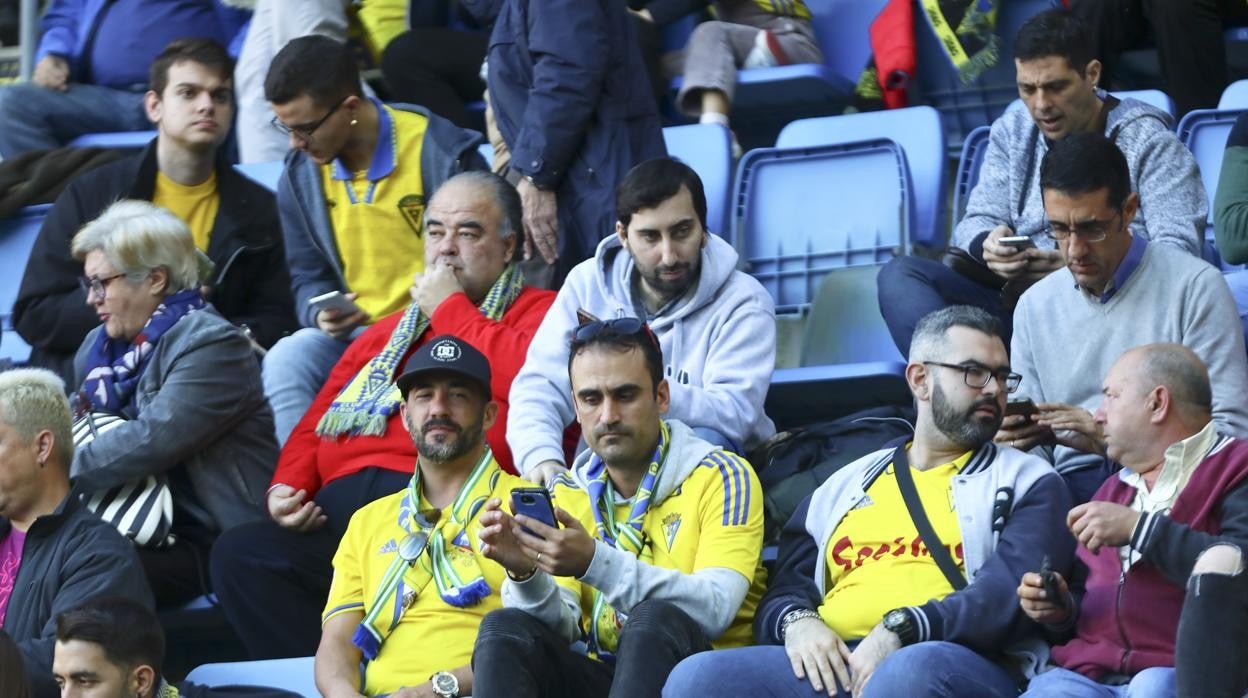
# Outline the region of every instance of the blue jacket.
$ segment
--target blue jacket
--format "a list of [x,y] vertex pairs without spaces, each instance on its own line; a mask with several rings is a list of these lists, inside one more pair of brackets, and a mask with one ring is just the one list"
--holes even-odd
[[[335,242],[333,226],[327,208],[319,166],[301,150],[293,149],[287,155],[277,191],[277,204],[289,267],[296,314],[303,326],[315,327],[315,310],[308,305],[309,299],[333,291],[350,292],[343,275],[343,264]],[[388,104],[391,108],[417,113],[428,118],[419,166],[422,178],[422,187],[426,202],[444,181],[463,171],[485,169],[485,163],[476,149],[484,140],[480,133],[461,128],[421,107],[407,104]],[[410,162],[399,166],[411,166]]]
[[624,2],[613,0],[464,0],[464,6],[482,21],[496,17],[487,55],[489,95],[497,126],[511,153],[510,168],[530,178],[540,187],[557,191],[559,226],[560,278],[577,263],[592,256],[599,241],[614,230],[616,185],[633,165],[666,153],[651,86]]
[[[968,586],[918,607],[906,607],[919,631],[919,641],[940,640],[958,643],[992,658],[1004,650],[1024,676],[1033,676],[1047,660],[1047,645],[1038,628],[1022,612],[1015,592],[1023,573],[1038,570],[1047,554],[1054,570],[1066,575],[1073,561],[1074,542],[1064,523],[1072,500],[1062,480],[1043,459],[989,442],[980,447],[954,479],[952,489],[960,527]],[[783,644],[778,630],[785,613],[800,608],[816,609],[825,597],[827,545],[845,515],[866,498],[865,492],[890,463],[894,448],[902,442],[864,456],[836,472],[801,504],[782,532],[775,571],[755,616],[755,639],[761,644]],[[1012,491],[1012,505],[1007,512],[998,510],[1007,490]]]

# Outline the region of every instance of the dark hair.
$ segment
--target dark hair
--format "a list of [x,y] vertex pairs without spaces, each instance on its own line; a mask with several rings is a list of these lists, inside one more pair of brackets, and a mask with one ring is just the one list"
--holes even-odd
[[909,350],[908,361],[913,362],[944,360],[943,349],[947,348],[946,335],[950,328],[963,327],[977,331],[992,337],[1002,338],[1003,334],[1002,325],[996,317],[979,307],[963,305],[955,305],[936,310],[922,317],[916,325]]
[[223,80],[232,79],[234,67],[234,63],[225,47],[216,41],[208,38],[185,38],[171,41],[154,60],[149,68],[149,85],[151,90],[162,96],[168,82],[168,72],[172,66],[185,62],[192,62],[214,71]]
[[686,164],[674,158],[664,157],[644,161],[631,169],[617,187],[616,192],[617,219],[626,229],[634,213],[643,209],[654,208],[678,194],[683,186],[689,191],[695,211],[704,230],[706,226],[707,205],[703,184],[696,172]]
[[275,104],[286,104],[304,95],[308,95],[317,106],[331,107],[352,95],[362,96],[359,71],[353,53],[347,45],[321,35],[308,35],[292,40],[276,54],[271,63],[264,82],[265,99]]
[[132,668],[142,665],[150,666],[159,678],[161,674],[165,650],[165,638],[157,617],[144,606],[132,600],[119,597],[104,597],[90,601],[57,617],[56,639],[60,642],[76,640],[99,645],[110,663],[121,667]]
[[4,631],[0,629],[0,696],[7,698],[30,698],[33,694],[20,651],[14,642]]
[[621,354],[630,352],[636,349],[641,351],[652,382],[652,390],[657,393],[657,387],[663,376],[663,359],[657,338],[645,323],[636,332],[626,333],[612,329],[608,323],[595,333],[583,338],[577,338],[577,332],[574,330],[569,352],[568,371],[570,377],[574,359],[586,350],[593,348],[604,348]]
[[1107,191],[1109,204],[1117,208],[1121,207],[1131,193],[1129,168],[1125,157],[1119,148],[1100,132],[1075,132],[1054,143],[1043,158],[1040,174],[1040,184],[1042,192],[1050,189],[1069,195],[1078,195],[1092,193],[1103,189]]
[[1014,59],[1023,62],[1054,56],[1062,57],[1082,78],[1085,74],[1085,67],[1096,57],[1092,52],[1093,43],[1083,22],[1067,9],[1056,8],[1036,14],[1024,23],[1017,34],[1014,49]]

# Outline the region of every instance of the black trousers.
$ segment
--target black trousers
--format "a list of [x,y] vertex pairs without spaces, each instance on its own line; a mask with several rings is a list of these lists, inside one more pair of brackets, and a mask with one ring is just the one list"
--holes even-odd
[[1238,698],[1248,693],[1248,664],[1244,660],[1244,648],[1248,646],[1248,571],[1234,575],[1210,573],[1194,575],[1188,581],[1186,595],[1179,623],[1175,655],[1177,696],[1208,698]]
[[382,73],[392,100],[420,105],[464,128],[483,129],[480,116],[469,115],[465,104],[481,100],[486,88],[480,77],[480,69],[488,47],[488,34],[438,27],[423,27],[412,29],[392,40],[382,54]]
[[332,578],[332,558],[352,514],[365,504],[405,488],[411,475],[378,468],[368,468],[328,483],[313,497],[327,516],[327,524],[312,533],[296,533],[269,521],[242,525],[220,535],[211,554],[211,578],[222,609],[253,660],[314,655],[320,638],[321,619]]
[[710,650],[710,642],[701,628],[691,617],[670,602],[649,599],[633,607],[622,629],[614,665],[592,659],[570,649],[566,641],[536,617],[517,609],[500,609],[487,614],[480,627],[472,659],[474,698],[560,696],[631,698],[659,697],[670,671],[683,659],[698,652]]
[[173,532],[177,537],[176,543],[168,548],[160,549],[136,548],[137,554],[153,592],[157,608],[175,607],[211,592],[209,580],[208,561],[213,544],[211,534],[200,527],[180,528],[175,525]]

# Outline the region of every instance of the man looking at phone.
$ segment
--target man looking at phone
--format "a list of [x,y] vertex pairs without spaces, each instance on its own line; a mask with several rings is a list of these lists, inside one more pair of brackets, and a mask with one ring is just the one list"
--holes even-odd
[[1086,501],[1110,472],[1101,444],[1100,430],[1090,412],[1100,400],[1100,387],[1094,376],[1105,375],[1116,356],[1133,347],[1154,342],[1174,342],[1189,347],[1208,366],[1213,383],[1212,413],[1220,431],[1232,436],[1248,435],[1248,363],[1236,305],[1219,271],[1204,261],[1132,233],[1130,226],[1140,207],[1142,195],[1132,192],[1126,157],[1111,140],[1097,133],[1080,133],[1055,143],[1045,156],[1039,174],[1048,224],[1048,231],[1067,265],[1037,283],[1022,297],[1015,312],[1011,360],[1023,378],[1018,396],[1034,400],[1038,414],[1007,416],[995,440],[1027,450],[1040,446],[1066,480],[1077,504]]
[[[1130,228],[1134,235],[1200,256],[1209,203],[1193,156],[1170,130],[1171,116],[1151,106],[1130,98],[1119,99],[1098,88],[1101,68],[1085,26],[1067,10],[1052,10],[1035,15],[1020,28],[1014,50],[1018,89],[1024,108],[1010,108],[993,123],[987,152],[963,217],[953,232],[952,244],[967,257],[952,267],[918,256],[899,256],[883,267],[878,279],[881,311],[903,355],[916,322],[930,311],[952,304],[972,304],[990,311],[1005,324],[1007,344],[1014,301],[1028,286],[1065,265],[1058,246],[1045,235],[1045,210],[1037,180],[1037,165],[1052,146],[1073,133],[1099,133],[1111,138],[1128,157],[1130,190],[1138,193],[1141,202]],[[1031,243],[1003,244],[1002,237],[1025,236]]]
[[665,695],[860,696],[868,684],[875,695],[1016,696],[1018,681],[1038,670],[1045,644],[1038,629],[1023,629],[1022,611],[1012,608],[1017,577],[1047,558],[1058,570],[1070,567],[1074,544],[1062,525],[1071,500],[1061,481],[1044,460],[992,443],[1008,394],[1016,385],[996,319],[978,307],[954,306],[930,314],[919,323],[905,373],[918,407],[914,438],[892,443],[841,468],[804,501],[781,534],[779,557],[754,621],[755,638],[761,646],[695,655],[676,668],[666,686]]
[[[494,499],[481,518],[483,553],[508,569],[502,592],[505,608],[491,613],[482,623],[473,657],[475,697],[520,696],[657,696],[671,668],[685,656],[712,648],[739,646],[749,642],[749,624],[766,575],[760,562],[763,522],[760,486],[748,462],[697,437],[681,421],[663,419],[671,399],[657,338],[642,321],[628,317],[579,325],[572,337],[568,365],[577,417],[590,449],[578,456],[571,471],[552,480],[558,529],[524,515],[510,517]],[[589,656],[571,650],[570,644],[585,639]]]
[[[276,114],[273,126],[290,138],[291,149],[278,187],[277,198],[297,315],[305,329],[276,345],[264,367],[265,391],[272,405],[279,442],[283,444],[358,329],[403,308],[409,301],[407,291],[413,275],[423,270],[424,245],[422,222],[427,197],[456,172],[485,167],[476,150],[483,136],[458,127],[418,106],[387,105],[363,95],[352,49],[323,35],[297,37],[275,55],[265,80],[265,93]],[[312,304],[311,299],[337,290],[347,297],[334,305]]]
[[[1102,383],[1102,401],[1095,415],[1109,456],[1124,468],[1104,482],[1089,502],[1071,509],[1066,521],[1079,542],[1074,573],[1069,582],[1054,571],[1050,593],[1046,593],[1042,576],[1033,571],[1022,576],[1017,591],[1023,611],[1063,644],[1052,649],[1053,669],[1032,680],[1027,695],[1073,697],[1106,695],[1105,683],[1121,686],[1127,695],[1175,696],[1175,642],[1186,582],[1199,555],[1216,542],[1248,542],[1248,442],[1220,435],[1213,417],[1210,377],[1197,354],[1179,344],[1148,344],[1127,352],[1115,361]],[[1242,652],[1220,642],[1214,652]]]
[[424,245],[426,272],[417,276],[408,307],[372,325],[348,348],[283,448],[266,500],[271,520],[240,526],[217,539],[212,560],[214,587],[225,612],[253,658],[307,656],[315,650],[319,627],[316,619],[330,585],[330,561],[351,515],[364,504],[403,488],[410,479],[417,452],[400,416],[400,395],[393,381],[403,361],[441,334],[452,334],[482,349],[492,364],[491,396],[499,412],[484,432],[502,469],[514,471],[504,437],[510,385],[537,328],[556,294],[528,287],[512,261],[520,239],[522,213],[518,193],[500,177],[487,172],[466,172],[451,178],[434,195],[425,214]]

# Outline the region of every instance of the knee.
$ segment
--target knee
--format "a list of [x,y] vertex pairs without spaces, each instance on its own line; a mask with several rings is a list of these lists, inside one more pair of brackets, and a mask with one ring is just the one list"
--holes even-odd
[[726,36],[726,31],[728,23],[716,20],[708,20],[700,23],[696,25],[689,39],[689,49],[692,51],[694,46],[703,45],[710,45],[722,42]]
[[1241,574],[1244,569],[1242,557],[1242,552],[1238,546],[1230,543],[1220,543],[1209,547],[1199,555],[1192,569],[1192,575],[1207,574],[1218,574],[1233,576]]
[[642,602],[633,607],[628,616],[625,628],[643,631],[652,631],[684,626],[693,623],[692,618],[677,606],[669,601],[650,599]]
[[337,341],[315,328],[303,328],[279,340],[268,351],[262,364],[262,371],[266,377],[287,372],[291,369],[308,365],[310,357],[320,356],[328,342]]
[[666,697],[681,697],[705,694],[715,683],[714,679],[721,673],[717,667],[719,658],[715,652],[700,652],[684,659],[677,664],[669,675],[663,688],[662,695]]
[[14,123],[13,119],[28,120],[35,114],[32,106],[38,103],[39,95],[33,94],[33,90],[43,90],[43,88],[25,84],[6,86],[0,90],[0,122],[8,124]]
[[475,645],[478,651],[485,646],[494,647],[505,645],[511,653],[534,646],[536,638],[541,631],[540,620],[523,610],[512,608],[502,608],[490,612],[481,620]]

